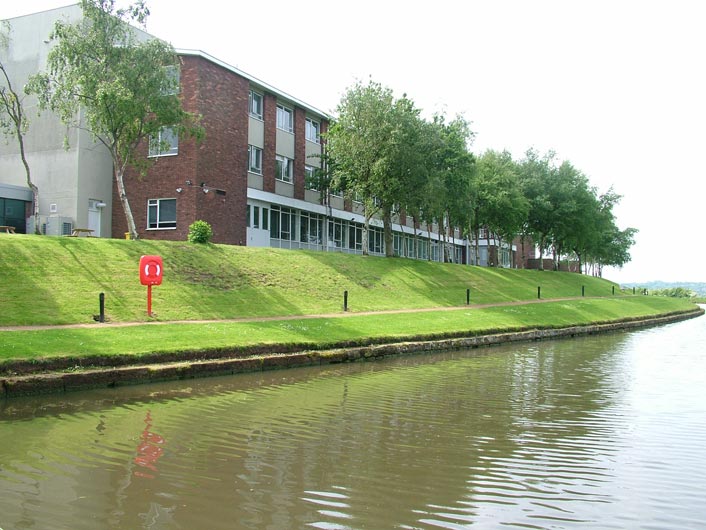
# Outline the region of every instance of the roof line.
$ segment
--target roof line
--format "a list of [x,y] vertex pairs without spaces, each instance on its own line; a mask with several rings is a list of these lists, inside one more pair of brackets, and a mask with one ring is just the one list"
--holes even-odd
[[175,50],[178,55],[196,56],[207,60],[230,71],[239,75],[253,82],[264,89],[284,98],[297,105],[313,112],[327,119],[332,119],[331,115],[311,105],[306,103],[299,99],[237,68],[201,50],[186,49],[176,48]]

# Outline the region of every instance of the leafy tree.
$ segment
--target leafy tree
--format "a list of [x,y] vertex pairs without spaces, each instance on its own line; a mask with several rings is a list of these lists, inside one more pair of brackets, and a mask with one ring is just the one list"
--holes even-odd
[[48,71],[34,76],[30,88],[37,93],[43,106],[48,106],[57,113],[65,124],[87,129],[107,148],[111,156],[117,189],[125,214],[130,237],[136,239],[137,233],[124,182],[124,173],[129,165],[140,167],[144,172],[146,162],[135,157],[137,146],[158,136],[162,128],[169,127],[176,133],[202,137],[203,131],[198,125],[197,117],[185,111],[178,96],[178,77],[174,75],[178,68],[178,59],[171,45],[156,39],[140,39],[129,21],[143,26],[149,11],[143,1],[139,0],[125,9],[116,9],[115,0],[80,0],[84,18],[77,25],[58,21],[49,39],[55,44],[48,56]]
[[469,124],[461,115],[448,122],[443,115],[436,115],[431,123],[427,124],[427,136],[426,163],[429,168],[429,178],[426,186],[416,188],[423,192],[424,212],[439,224],[439,232],[444,238],[444,259],[449,262],[454,255],[450,250],[446,240],[450,227],[462,227],[467,225],[469,217],[468,204],[471,198],[471,182],[475,166],[475,160],[469,149],[474,136]]
[[[35,233],[39,234],[39,189],[32,180],[30,168],[26,154],[24,137],[29,125],[23,104],[23,99],[14,88],[4,62],[0,56],[0,72],[3,76],[0,80],[0,129],[7,138],[13,138],[17,140],[22,163],[25,170],[27,186],[31,189],[33,198],[32,207],[34,221]],[[3,20],[0,24],[0,52],[9,50],[10,38],[10,24]]]
[[539,153],[531,149],[526,152],[526,157],[519,163],[521,183],[523,192],[529,204],[529,210],[524,232],[532,236],[540,252],[539,261],[539,269],[543,271],[543,252],[549,247],[549,241],[555,217],[553,205],[550,198],[551,190],[551,176],[556,169],[554,161],[555,153],[551,151],[540,157]]
[[379,84],[370,82],[366,87],[359,82],[345,93],[337,107],[337,118],[329,128],[326,138],[330,162],[329,167],[334,187],[358,196],[363,203],[364,215],[364,226],[362,232],[363,254],[368,255],[368,233],[370,220],[380,209],[380,203],[376,200],[379,184],[386,176],[385,152],[384,147],[392,132],[391,117],[393,102],[392,92]]
[[391,90],[371,80],[367,85],[358,83],[347,90],[337,107],[337,118],[330,128],[326,136],[331,175],[333,186],[359,198],[364,208],[363,253],[368,254],[368,232],[370,220],[375,214],[380,214],[384,222],[386,256],[393,256],[391,219],[394,211],[408,201],[410,189],[422,184],[425,168],[419,146],[423,138],[418,108],[405,96],[395,101]]
[[489,149],[479,158],[473,184],[473,195],[474,199],[471,205],[472,216],[471,226],[475,241],[476,264],[478,264],[480,231],[482,227],[487,228],[489,234],[494,232],[501,240],[510,241],[520,231],[527,217],[529,209],[529,203],[522,191],[516,165],[508,151],[498,152]]

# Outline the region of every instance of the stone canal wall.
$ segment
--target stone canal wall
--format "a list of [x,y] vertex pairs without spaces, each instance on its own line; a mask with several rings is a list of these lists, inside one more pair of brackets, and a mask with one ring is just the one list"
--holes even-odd
[[[185,353],[154,356],[148,364],[115,366],[127,362],[128,356],[107,358],[102,362],[92,359],[93,367],[75,366],[70,359],[63,359],[64,365],[56,364],[19,363],[6,371],[11,375],[0,376],[0,398],[50,393],[59,393],[83,389],[113,387],[126,385],[270,370],[286,368],[373,360],[386,357],[435,351],[467,349],[503,344],[581,336],[662,325],[704,315],[704,308],[649,318],[631,319],[593,325],[558,328],[517,330],[464,337],[454,336],[379,344],[346,344],[327,350],[298,350],[294,347],[278,348],[270,346],[267,351],[262,348],[232,351],[195,352],[192,359]],[[177,354],[180,360],[172,361]],[[95,367],[96,363],[107,365]],[[44,371],[31,373],[39,369]]]

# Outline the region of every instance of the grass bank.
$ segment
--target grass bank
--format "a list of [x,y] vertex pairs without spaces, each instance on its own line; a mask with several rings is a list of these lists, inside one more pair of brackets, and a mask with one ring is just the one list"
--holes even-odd
[[[678,299],[623,295],[612,282],[571,273],[490,269],[410,260],[352,256],[338,253],[308,252],[166,242],[12,236],[0,237],[0,270],[4,272],[0,304],[0,354],[0,372],[11,375],[47,366],[59,369],[88,366],[236,356],[381,343],[472,336],[529,329],[551,329],[652,317],[695,310],[694,304]],[[157,318],[146,316],[146,287],[139,285],[138,262],[141,254],[161,254],[165,264],[164,284],[154,288],[153,305]],[[99,292],[106,292],[108,324],[93,323]],[[349,291],[350,313],[341,312],[343,290]],[[44,329],[10,327],[20,325],[46,325]],[[465,306],[467,288],[471,293],[471,305]],[[544,300],[538,304],[538,287]]]
[[[207,246],[176,242],[43,237],[31,235],[0,235],[0,269],[2,276],[2,290],[0,294],[0,325],[48,325],[92,322],[92,316],[98,312],[98,293],[105,292],[106,316],[112,322],[234,319],[245,317],[283,316],[336,313],[342,310],[344,291],[348,291],[349,312],[356,312],[460,306],[466,303],[466,290],[471,289],[471,303],[483,304],[537,299],[538,286],[544,299],[578,297],[612,296],[613,288],[619,293],[617,286],[609,281],[577,274],[483,268],[396,258],[365,257],[325,252],[311,252],[218,245]],[[138,267],[140,255],[153,254],[162,256],[165,268],[163,285],[153,288],[153,319],[146,315],[146,287],[139,284]]]

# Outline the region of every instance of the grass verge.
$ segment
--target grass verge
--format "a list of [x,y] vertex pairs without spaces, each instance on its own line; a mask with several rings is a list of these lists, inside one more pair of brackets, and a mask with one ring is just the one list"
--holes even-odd
[[231,353],[257,348],[272,351],[282,348],[302,348],[319,349],[344,344],[362,344],[486,334],[527,329],[543,329],[594,324],[668,314],[696,309],[694,305],[677,299],[650,297],[628,297],[616,299],[582,299],[526,304],[415,313],[402,313],[261,321],[160,324],[128,326],[95,326],[88,328],[69,328],[23,331],[0,331],[0,370],[11,371],[13,364],[20,362],[40,363],[55,358],[64,358],[67,364],[91,365],[91,358],[120,357],[123,365],[125,356],[131,357],[130,362],[138,363],[145,357],[156,354],[174,354],[175,361],[183,357],[178,354],[185,352],[192,358],[209,351],[227,351]]

